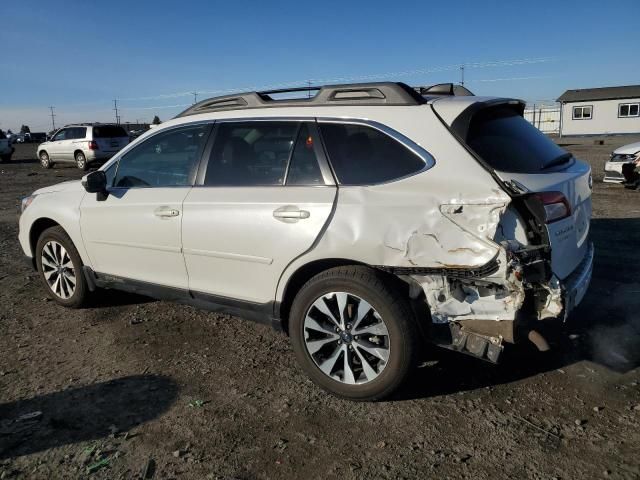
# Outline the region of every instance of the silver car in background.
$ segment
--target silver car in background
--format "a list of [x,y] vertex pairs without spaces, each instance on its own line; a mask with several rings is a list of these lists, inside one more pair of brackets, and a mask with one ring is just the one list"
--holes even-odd
[[622,172],[623,165],[640,160],[640,142],[637,142],[622,146],[612,152],[610,160],[605,163],[604,170],[605,173],[603,181],[607,183],[622,183],[626,180]]
[[87,170],[92,162],[108,160],[130,142],[130,138],[123,126],[112,124],[76,124],[66,126],[56,131],[50,140],[39,145],[37,151],[41,166],[48,169],[56,163],[74,163],[82,170]]

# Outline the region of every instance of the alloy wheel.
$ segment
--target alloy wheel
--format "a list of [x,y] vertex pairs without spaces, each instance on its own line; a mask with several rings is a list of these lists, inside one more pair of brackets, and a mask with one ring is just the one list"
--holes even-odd
[[65,300],[71,297],[75,291],[77,282],[75,269],[68,253],[62,244],[56,241],[50,240],[43,246],[41,254],[42,269],[46,282],[53,293],[57,296]]
[[307,351],[318,368],[328,377],[345,384],[364,384],[372,381],[380,375],[389,361],[390,349],[389,332],[383,319],[372,305],[357,295],[345,292],[330,292],[316,299],[306,312],[304,323],[304,340]]

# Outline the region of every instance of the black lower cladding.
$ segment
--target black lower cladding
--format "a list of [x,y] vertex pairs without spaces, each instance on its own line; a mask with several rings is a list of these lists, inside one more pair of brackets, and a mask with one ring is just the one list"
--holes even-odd
[[158,299],[191,305],[209,311],[228,314],[248,319],[256,322],[270,325],[277,330],[281,330],[281,320],[273,315],[275,302],[257,303],[178,288],[164,286],[142,281],[129,279],[111,275],[94,272],[85,266],[85,275],[90,279],[89,283],[101,288],[107,288],[125,291]]
[[437,268],[421,267],[380,266],[375,266],[377,269],[397,275],[438,275],[461,278],[481,278],[486,277],[496,272],[500,268],[496,256],[484,265],[476,268],[456,267]]

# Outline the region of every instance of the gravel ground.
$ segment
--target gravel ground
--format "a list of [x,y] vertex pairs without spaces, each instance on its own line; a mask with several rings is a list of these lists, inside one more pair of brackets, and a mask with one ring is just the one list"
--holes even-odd
[[74,167],[58,166],[49,171],[40,170],[31,145],[19,146],[12,163],[0,165],[0,478],[200,479],[327,478],[545,478],[640,478],[640,281],[640,193],[601,183],[603,163],[612,149],[639,138],[609,137],[599,146],[591,139],[558,139],[559,143],[591,163],[594,173],[594,217],[591,233],[598,249],[593,281],[584,303],[571,315],[568,336],[549,354],[536,353],[528,346],[507,351],[499,367],[445,351],[432,350],[406,387],[388,402],[352,403],[332,398],[315,387],[297,367],[287,337],[261,325],[182,306],[115,292],[102,292],[93,308],[71,311],[48,301],[36,275],[24,265],[17,239],[16,207],[20,198],[37,188],[81,175]]

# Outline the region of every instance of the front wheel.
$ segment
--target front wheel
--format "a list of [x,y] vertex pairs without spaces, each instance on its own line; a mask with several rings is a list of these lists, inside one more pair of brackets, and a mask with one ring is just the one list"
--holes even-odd
[[85,172],[88,168],[88,163],[85,156],[83,152],[77,152],[75,155],[75,159],[77,167],[81,170]]
[[42,168],[47,169],[51,168],[53,164],[50,159],[49,155],[46,151],[42,151],[39,155],[40,164]]
[[49,228],[42,233],[37,243],[35,252],[38,271],[49,296],[63,306],[77,308],[83,305],[88,298],[89,290],[82,269],[82,261],[71,239],[61,227],[57,226]]
[[381,273],[367,267],[349,266],[333,268],[319,274],[306,283],[297,295],[291,308],[289,329],[294,350],[299,362],[315,383],[336,396],[353,400],[379,400],[393,393],[407,377],[413,365],[417,349],[417,332],[413,314],[406,299],[388,283],[388,278]]

